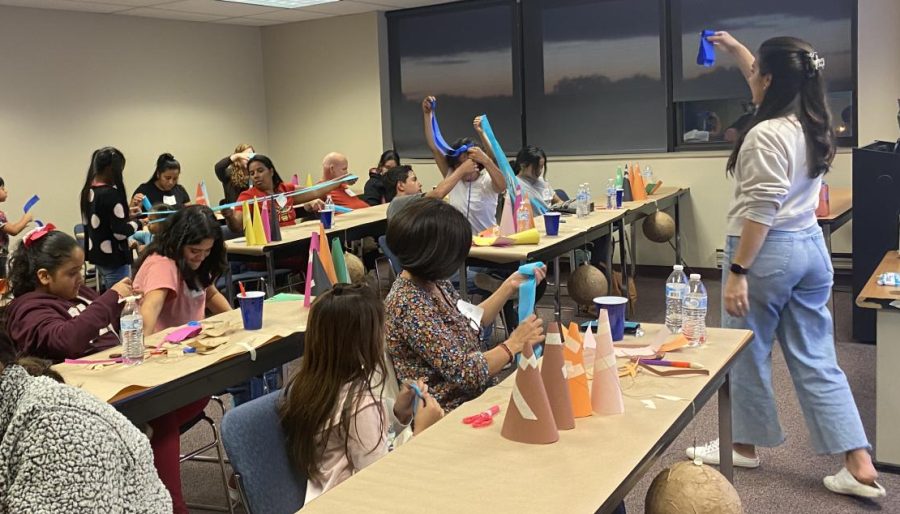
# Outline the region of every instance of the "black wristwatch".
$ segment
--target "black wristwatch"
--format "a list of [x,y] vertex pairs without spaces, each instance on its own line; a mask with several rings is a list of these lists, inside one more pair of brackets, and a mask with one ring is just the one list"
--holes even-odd
[[743,267],[740,265],[736,263],[732,263],[730,267],[730,271],[735,274],[740,275],[745,275],[748,273],[748,269]]

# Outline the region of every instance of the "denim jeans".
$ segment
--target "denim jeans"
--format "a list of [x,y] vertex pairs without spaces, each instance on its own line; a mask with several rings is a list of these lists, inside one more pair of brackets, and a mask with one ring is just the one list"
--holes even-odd
[[130,276],[131,274],[131,265],[126,264],[121,266],[115,267],[96,266],[96,268],[101,285],[103,291],[107,290],[121,280]]
[[266,372],[262,375],[253,377],[248,381],[238,385],[226,389],[226,391],[232,395],[233,405],[235,407],[252,400],[279,389],[279,380],[281,376],[281,368],[276,368]]
[[[734,442],[767,447],[779,446],[785,438],[778,419],[772,383],[771,351],[777,337],[787,364],[815,451],[820,454],[837,454],[869,446],[847,379],[836,360],[832,319],[827,306],[833,282],[833,269],[820,227],[816,226],[798,232],[770,231],[748,273],[749,314],[743,318],[732,317],[722,310],[723,327],[753,330],[754,335],[747,349],[737,360],[731,374],[733,409]],[[729,277],[729,268],[740,241],[739,237],[729,236],[725,248],[726,265],[723,269],[723,289]]]

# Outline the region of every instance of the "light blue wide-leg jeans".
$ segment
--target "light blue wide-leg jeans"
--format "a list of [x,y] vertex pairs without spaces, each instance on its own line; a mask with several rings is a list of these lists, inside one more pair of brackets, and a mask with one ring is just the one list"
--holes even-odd
[[[832,319],[827,306],[833,282],[833,269],[820,227],[816,226],[799,232],[770,231],[748,274],[749,314],[743,318],[732,317],[722,310],[723,327],[749,329],[755,332],[747,350],[738,359],[731,374],[734,442],[767,447],[777,447],[786,439],[779,423],[772,383],[771,351],[776,338],[781,346],[815,450],[818,454],[837,454],[869,446],[847,379],[836,360]],[[731,236],[727,239],[725,252],[726,262],[723,272],[723,291],[740,238]]]

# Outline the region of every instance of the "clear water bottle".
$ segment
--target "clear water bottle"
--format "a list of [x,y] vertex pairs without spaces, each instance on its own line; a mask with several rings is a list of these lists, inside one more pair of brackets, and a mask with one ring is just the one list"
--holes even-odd
[[591,205],[593,201],[592,195],[589,183],[585,183],[586,194],[585,209],[585,216],[591,215],[592,210]]
[[587,193],[585,184],[581,184],[578,189],[576,200],[576,215],[579,219],[587,216]]
[[336,224],[335,205],[332,198],[330,194],[326,198],[325,205],[323,209],[332,212],[332,217],[331,219],[333,228]]
[[120,328],[121,340],[123,348],[122,355],[123,362],[127,365],[137,365],[142,363],[144,358],[144,349],[143,320],[138,307],[136,296],[130,296],[125,298],[125,304],[120,319]]
[[708,301],[707,292],[699,274],[691,274],[683,305],[683,320],[682,331],[689,341],[689,346],[698,346],[706,342],[706,325],[707,303]]
[[688,279],[683,270],[683,265],[673,265],[673,271],[667,279],[665,287],[666,297],[666,304],[665,325],[672,334],[681,333],[683,320],[683,304],[688,287]]
[[615,179],[611,178],[608,180],[606,194],[607,192],[606,208],[610,210],[614,209],[616,204],[616,192]]

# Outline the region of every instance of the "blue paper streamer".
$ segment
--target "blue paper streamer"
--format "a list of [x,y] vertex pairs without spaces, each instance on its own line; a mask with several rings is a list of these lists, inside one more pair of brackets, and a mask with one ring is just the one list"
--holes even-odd
[[24,212],[24,213],[28,213],[38,202],[40,200],[39,196],[35,194],[26,203],[23,208]]
[[707,29],[702,31],[700,35],[700,43],[696,62],[699,65],[706,67],[712,67],[715,63],[715,53],[714,44],[707,40],[707,37],[715,35],[716,31]]
[[152,204],[149,199],[145,196],[142,200],[142,206],[144,210],[148,212],[152,210]]
[[447,156],[456,157],[469,150],[469,145],[463,145],[459,148],[455,149],[448,144],[443,137],[440,130],[435,111],[436,107],[436,99],[432,103],[431,120],[434,142],[437,148]]
[[519,320],[520,324],[529,316],[534,313],[535,306],[536,286],[535,272],[537,268],[545,266],[543,262],[535,262],[520,266],[517,272],[529,278],[522,283],[519,287],[519,304],[518,306]]
[[[351,174],[337,179],[316,184],[308,188],[300,189],[291,192],[283,193],[279,192],[274,194],[262,197],[257,197],[247,201],[250,202],[257,200],[261,202],[268,200],[272,200],[280,196],[291,197],[325,188],[337,184],[358,180],[357,176]],[[224,204],[209,208],[215,212],[243,205],[243,201]],[[149,212],[143,212],[139,214],[146,215],[152,214],[157,215],[168,215],[175,214],[178,210],[169,210],[171,211]]]
[[490,123],[486,114],[482,116],[481,125],[485,135],[490,145],[496,161],[505,179],[507,191],[507,201],[515,201],[516,195],[516,189],[520,187],[518,178],[506,158],[503,150],[495,136]]

